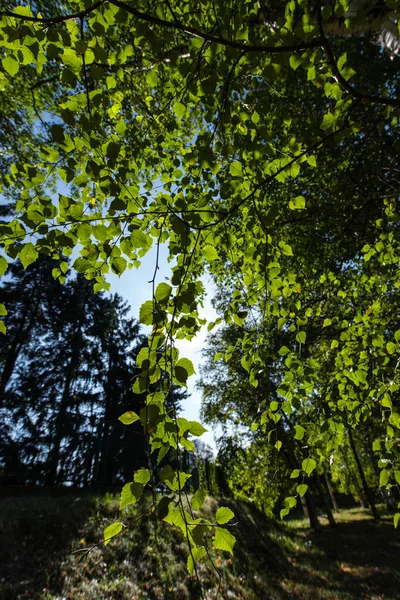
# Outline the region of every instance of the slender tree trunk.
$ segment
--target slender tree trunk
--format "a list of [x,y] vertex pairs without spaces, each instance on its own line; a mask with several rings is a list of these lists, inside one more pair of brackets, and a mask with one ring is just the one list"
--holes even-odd
[[320,530],[320,524],[318,516],[314,502],[311,494],[308,490],[304,496],[305,501],[307,508],[308,516],[310,523],[311,528],[316,532]]
[[349,428],[348,433],[349,440],[350,444],[354,457],[360,477],[364,491],[372,512],[373,516],[375,520],[379,520],[380,518],[379,514],[376,508],[373,496],[370,489],[367,484],[364,471],[356,448],[351,428]]
[[212,489],[210,473],[210,468],[208,459],[206,459],[205,462],[205,466],[206,482],[208,494],[212,495]]
[[[310,527],[316,531],[320,531],[320,524],[317,512],[310,490],[308,490],[304,496],[304,502],[302,501],[302,505],[304,513],[310,521]],[[300,469],[300,466],[296,457],[293,441],[281,425],[280,431],[285,440],[284,445],[285,449],[284,454],[288,464],[291,469]],[[288,416],[284,413],[284,418],[288,426],[293,429],[292,424]],[[299,452],[301,453],[301,448],[299,448]]]
[[[7,385],[11,378],[19,355],[31,332],[34,326],[37,315],[40,302],[40,296],[31,312],[28,303],[24,308],[24,312],[15,335],[11,346],[6,357],[0,379],[0,406],[2,405]],[[28,324],[26,322],[29,317]]]
[[[312,497],[311,493],[308,489],[306,493],[301,499],[301,502],[305,518],[308,518],[310,523],[310,527],[316,531],[320,530],[320,524],[318,519],[318,515]],[[293,447],[290,439],[289,441],[289,436],[285,435],[286,439],[284,446],[283,454],[289,467],[293,470],[301,468],[295,455]]]
[[316,481],[319,493],[324,501],[325,509],[327,516],[329,524],[333,527],[336,526],[336,522],[333,516],[330,504],[329,497],[324,488],[323,485],[320,480],[320,477],[317,473],[316,477]]
[[[380,476],[380,472],[377,459],[372,449],[372,442],[368,430],[367,430],[365,434],[365,438],[367,442],[367,454],[368,456],[374,471],[377,483],[378,484]],[[396,502],[391,489],[387,490],[385,486],[378,489],[382,499],[385,503],[388,510],[396,510],[397,507]]]
[[110,421],[112,413],[112,396],[111,392],[112,388],[113,351],[113,337],[111,332],[111,338],[108,343],[108,360],[107,379],[104,386],[105,392],[105,405],[103,429],[101,439],[100,453],[97,483],[109,483],[110,445]]
[[364,496],[364,494],[360,486],[357,476],[352,474],[351,476],[351,480],[352,480],[356,490],[361,508],[364,509],[368,506],[368,503]]
[[97,434],[94,436],[96,440],[95,445],[95,452],[93,470],[91,482],[92,486],[98,484],[100,477],[100,460],[102,444],[103,428],[104,426],[100,421],[97,426]]
[[357,496],[358,496],[358,500],[362,509],[365,509],[367,504],[362,491],[356,474],[354,474],[349,464],[347,456],[347,452],[343,452],[343,459],[346,466],[350,481],[352,482],[356,490]]
[[302,509],[303,510],[304,518],[309,520],[310,518],[310,516],[308,510],[306,500],[304,496],[302,496],[300,497]]
[[335,513],[339,513],[339,509],[334,492],[332,486],[328,472],[324,470],[325,471],[323,471],[327,489],[329,494],[332,505]]
[[46,480],[47,485],[55,485],[57,478],[57,473],[60,457],[60,450],[62,441],[64,437],[64,433],[66,418],[66,413],[71,400],[71,386],[77,368],[79,364],[81,339],[80,331],[79,330],[71,341],[72,351],[64,382],[64,386],[55,425],[55,430],[52,449],[49,453],[48,461],[49,465]]

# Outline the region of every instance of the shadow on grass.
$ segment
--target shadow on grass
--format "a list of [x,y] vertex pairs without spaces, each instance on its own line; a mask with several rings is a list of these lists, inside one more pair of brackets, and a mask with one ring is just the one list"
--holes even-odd
[[291,593],[293,598],[311,599],[322,598],[337,600],[357,599],[374,600],[398,600],[400,596],[400,532],[394,529],[392,517],[384,517],[376,523],[368,513],[360,510],[352,510],[338,516],[335,529],[325,524],[319,533],[315,534],[300,528],[293,529],[294,539],[298,539],[300,547],[290,553],[289,560],[294,568],[284,582],[283,588]]
[[62,578],[60,571],[62,561],[71,549],[72,542],[77,539],[84,524],[93,508],[89,496],[78,497],[75,490],[74,495],[66,495],[58,498],[27,496],[0,498],[0,600],[33,600],[40,597],[45,597],[45,590],[50,588],[57,593]]
[[[186,541],[179,531],[164,524],[157,525],[157,534],[150,522],[140,523],[107,547],[94,550],[83,564],[70,551],[78,547],[85,547],[101,539],[103,529],[118,515],[118,500],[92,497],[71,490],[71,494],[59,497],[29,496],[0,499],[0,600],[48,600],[52,599],[123,600],[195,600],[201,597],[197,579],[188,574],[186,568],[187,549]],[[220,586],[220,599],[271,600],[400,600],[400,532],[394,529],[391,517],[385,517],[377,524],[366,512],[359,510],[343,511],[337,518],[337,528],[331,528],[325,523],[318,534],[311,533],[304,522],[277,523],[269,519],[250,504],[220,498],[221,505],[232,507],[235,514],[233,532],[237,538],[233,557],[228,554],[213,554],[215,563],[224,577],[220,582],[214,569],[199,563],[199,570],[204,588],[211,599]],[[212,519],[219,503],[216,499],[208,498],[204,508],[206,517]],[[130,515],[126,512],[123,518],[129,522]]]

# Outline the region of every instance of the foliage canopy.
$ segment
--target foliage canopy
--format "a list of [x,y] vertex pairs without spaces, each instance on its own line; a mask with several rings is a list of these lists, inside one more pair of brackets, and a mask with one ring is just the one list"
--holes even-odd
[[[191,436],[202,435],[202,425],[177,418],[165,409],[164,400],[172,383],[185,386],[194,366],[174,348],[175,338],[192,338],[203,324],[198,311],[205,290],[200,277],[208,270],[223,290],[219,303],[223,321],[241,328],[236,343],[251,387],[257,388],[265,368],[265,348],[273,351],[276,371],[274,397],[262,400],[260,427],[306,407],[300,435],[308,452],[301,469],[305,478],[340,447],[344,430],[379,416],[385,424],[385,433],[373,442],[384,473],[382,485],[399,485],[399,372],[400,330],[397,297],[400,283],[398,210],[399,116],[398,0],[377,3],[293,0],[289,2],[244,0],[161,3],[75,0],[40,15],[35,6],[20,6],[0,12],[1,65],[0,80],[4,97],[14,99],[25,88],[21,107],[40,128],[40,143],[33,163],[26,141],[12,158],[2,189],[16,199],[13,217],[1,226],[1,273],[17,256],[26,268],[42,252],[61,262],[54,276],[64,281],[65,256],[80,250],[72,266],[94,282],[95,291],[107,289],[106,274],[137,266],[152,246],[168,243],[172,274],[170,282],[158,283],[155,264],[152,298],[140,308],[140,321],[154,328],[147,347],[137,357],[141,373],[134,381],[133,392],[148,394],[145,412],[129,417],[141,420],[151,449],[161,459],[170,448],[193,450]],[[161,481],[179,497],[163,496],[156,510],[163,519],[181,528],[190,546],[189,569],[207,553],[207,538],[222,550],[232,551],[234,537],[225,526],[229,514],[217,513],[215,523],[201,521],[185,510],[181,497],[187,475],[170,467],[160,471]],[[153,480],[131,482],[124,492],[124,504],[136,501],[138,486],[158,484]],[[63,194],[51,195],[51,186],[59,178],[64,184]],[[121,523],[106,531],[106,542],[125,528]],[[235,347],[224,348],[224,360],[229,362]]]

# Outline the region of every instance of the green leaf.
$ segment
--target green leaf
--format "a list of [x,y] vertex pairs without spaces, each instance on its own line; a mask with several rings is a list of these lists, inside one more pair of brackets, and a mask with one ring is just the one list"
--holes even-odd
[[133,411],[129,411],[127,412],[126,412],[118,418],[123,424],[127,425],[131,424],[140,419],[138,415]]
[[61,59],[65,66],[71,71],[76,74],[80,72],[82,68],[82,59],[76,52],[76,51],[71,48],[65,48],[63,54],[61,55]]
[[280,243],[279,241],[279,245],[281,249],[283,254],[287,256],[293,256],[293,252],[291,247],[290,245],[286,243],[281,241]]
[[173,110],[176,115],[179,119],[181,119],[185,116],[186,112],[186,106],[182,103],[178,101],[173,103]]
[[207,555],[207,551],[206,551],[205,547],[202,546],[198,547],[191,548],[187,561],[187,568],[189,573],[193,575],[195,564],[200,560]]
[[296,487],[296,489],[297,493],[302,497],[304,496],[308,489],[308,485],[304,484],[301,484]]
[[208,431],[198,422],[196,421],[191,421],[189,422],[190,426],[189,430],[191,434],[197,437],[200,437],[204,433]]
[[304,344],[306,340],[306,333],[303,331],[301,331],[297,333],[296,337],[296,341],[298,341],[300,343]]
[[138,482],[132,482],[126,484],[123,488],[121,493],[120,502],[120,510],[129,505],[134,504],[139,500],[143,492],[144,485]]
[[302,461],[302,468],[308,476],[315,470],[316,466],[316,461],[311,458],[307,458]]
[[121,136],[123,136],[125,133],[127,129],[127,126],[124,120],[122,119],[120,119],[117,124],[116,127],[116,133]]
[[302,440],[306,431],[305,428],[300,425],[295,425],[295,434],[294,438],[298,440]]
[[296,70],[302,63],[303,62],[301,57],[295,54],[293,54],[290,56],[289,63],[293,70]]
[[394,516],[394,528],[397,528],[400,521],[400,513],[396,513]]
[[390,478],[389,472],[387,469],[383,469],[380,473],[380,477],[379,486],[382,487],[387,485],[389,481],[389,476]]
[[285,507],[289,509],[296,507],[297,503],[297,501],[296,497],[292,496],[290,496],[285,498],[284,503]]
[[207,494],[205,489],[203,488],[198,488],[198,490],[193,494],[191,502],[192,508],[195,510],[200,510],[204,503]]
[[381,447],[381,441],[378,439],[373,442],[373,446],[372,447],[373,451],[380,451]]
[[226,551],[233,554],[233,549],[236,539],[229,531],[223,528],[217,527],[215,529],[215,534],[213,538],[213,544],[215,548]]
[[134,477],[134,481],[141,484],[145,485],[149,482],[151,477],[150,473],[151,472],[147,469],[142,468],[135,472]]
[[0,303],[0,316],[6,316],[8,314],[5,305]]
[[317,158],[313,155],[311,155],[307,157],[307,162],[310,166],[315,167],[317,166],[316,159]]
[[175,377],[179,383],[186,384],[187,378],[196,373],[194,369],[193,364],[189,359],[185,358],[180,358],[176,364],[174,369]]
[[216,513],[216,522],[220,525],[221,525],[228,523],[233,517],[234,519],[234,514],[232,510],[226,507],[219,507]]
[[344,66],[344,65],[347,61],[347,54],[346,52],[338,59],[337,64],[337,66],[339,70],[340,72]]
[[145,325],[149,325],[153,323],[153,302],[151,301],[145,301],[141,306],[139,311],[139,315],[140,323],[144,324]]
[[166,465],[166,466],[162,468],[159,474],[160,480],[164,482],[171,490],[177,492],[181,489],[182,490],[186,482],[192,475],[181,471],[174,471],[170,465]]
[[29,243],[25,244],[21,251],[17,254],[22,264],[25,269],[36,260],[38,256],[38,252],[33,244],[29,242]]
[[230,174],[234,177],[243,177],[243,168],[241,163],[237,161],[235,161],[230,164],[229,170]]
[[136,249],[142,248],[147,250],[151,247],[152,243],[152,239],[150,235],[147,235],[142,231],[138,229],[131,233],[130,240],[133,248]]
[[172,291],[172,287],[168,284],[164,282],[163,282],[159,284],[158,285],[155,292],[155,298],[157,301],[161,301],[167,299],[171,295]]
[[126,259],[120,256],[112,259],[110,264],[111,264],[112,271],[118,275],[120,275],[125,271],[127,266],[127,262]]
[[110,141],[107,146],[107,148],[106,153],[108,158],[113,159],[117,157],[119,155],[121,148],[120,144],[118,142]]
[[290,478],[295,479],[299,477],[301,471],[298,469],[294,469],[291,474],[290,477]]
[[290,349],[286,346],[282,346],[279,351],[280,356],[286,356],[289,352],[290,354]]
[[20,64],[13,58],[9,56],[3,59],[2,60],[2,65],[5,70],[9,75],[14,76],[18,73]]
[[301,210],[305,209],[305,198],[302,196],[297,196],[297,197],[290,201],[289,202],[289,208],[292,210]]
[[107,527],[104,532],[104,545],[107,545],[113,537],[117,536],[125,527],[123,523],[119,522],[117,522]]
[[6,272],[8,265],[7,261],[4,257],[0,255],[0,277]]
[[206,260],[211,261],[218,259],[218,253],[215,247],[210,244],[207,244],[202,248],[203,254]]

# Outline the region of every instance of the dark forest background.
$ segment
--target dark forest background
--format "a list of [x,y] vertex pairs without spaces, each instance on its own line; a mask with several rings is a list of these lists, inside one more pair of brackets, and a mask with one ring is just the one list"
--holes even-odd
[[[145,399],[132,393],[132,386],[137,370],[135,361],[140,349],[147,344],[147,337],[141,333],[139,323],[129,316],[129,305],[119,296],[93,292],[93,284],[80,275],[70,278],[62,285],[52,277],[52,271],[60,265],[44,257],[26,271],[19,265],[12,265],[10,278],[0,289],[0,300],[7,306],[8,314],[5,320],[8,335],[0,337],[0,368],[1,438],[0,475],[2,483],[14,483],[81,486],[118,484],[131,480],[135,470],[148,464],[144,434],[140,422],[125,427],[117,418],[127,410],[141,411]],[[169,409],[179,409],[181,400],[186,397],[186,392],[175,390],[169,399]]]

